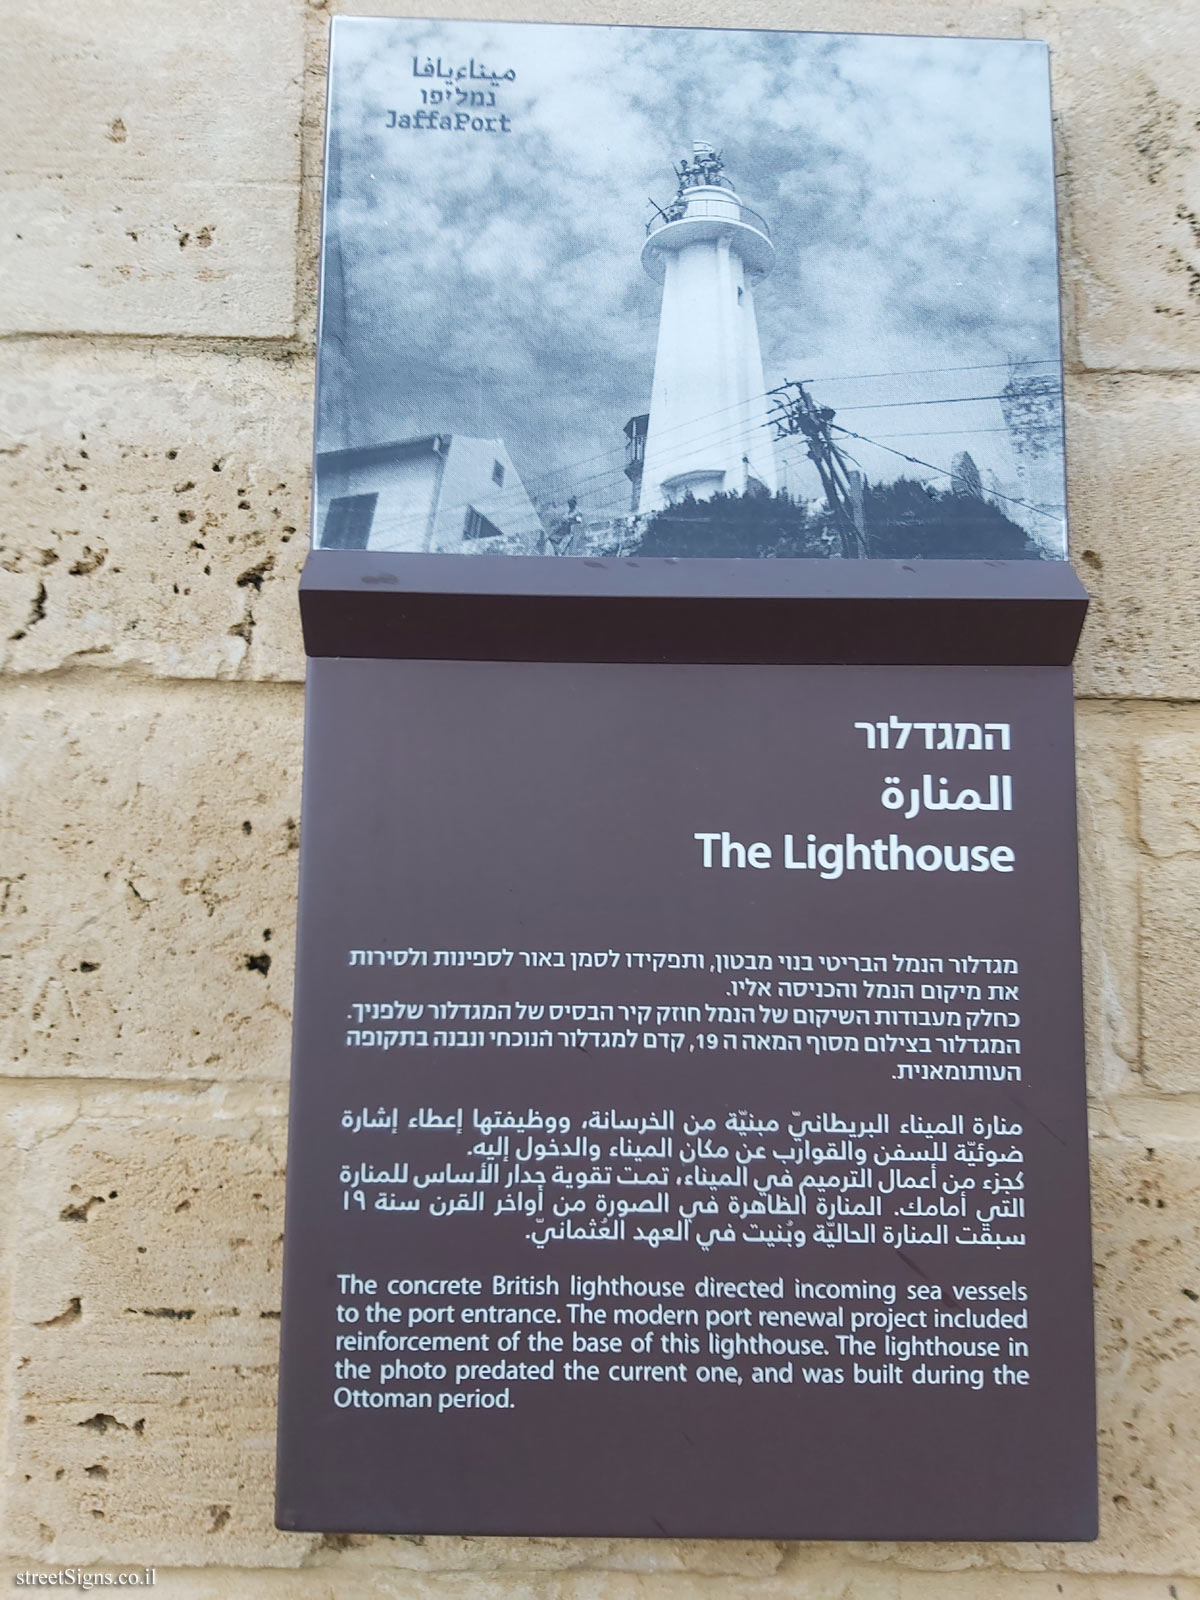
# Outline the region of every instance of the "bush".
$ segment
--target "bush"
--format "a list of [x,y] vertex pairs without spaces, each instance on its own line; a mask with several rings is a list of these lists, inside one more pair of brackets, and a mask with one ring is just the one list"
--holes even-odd
[[833,545],[820,520],[811,515],[806,505],[792,501],[785,493],[759,490],[743,494],[722,492],[700,503],[690,495],[649,518],[636,554],[650,556],[729,557],[825,557]]
[[[750,558],[826,558],[841,551],[841,541],[828,511],[814,512],[782,491],[751,490],[745,493],[719,493],[702,502],[688,496],[648,518],[634,554],[650,556]],[[890,484],[867,486],[864,496],[864,520],[871,557],[898,559],[1039,559],[1044,554],[1038,545],[994,503],[974,496],[930,489],[914,479],[902,478]]]

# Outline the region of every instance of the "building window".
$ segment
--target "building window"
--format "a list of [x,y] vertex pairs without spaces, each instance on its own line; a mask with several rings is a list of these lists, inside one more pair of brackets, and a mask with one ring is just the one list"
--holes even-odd
[[743,303],[743,287],[738,285],[737,292],[737,301],[739,305]]
[[630,466],[643,461],[648,430],[649,413],[629,417],[623,429],[627,442],[626,449],[626,473]]
[[501,530],[472,506],[467,506],[462,537],[466,540],[472,540],[502,537]]
[[492,474],[492,480],[497,486],[502,488],[505,480],[505,469],[503,465],[499,460],[495,460],[493,465]]
[[330,501],[326,514],[320,544],[323,549],[366,549],[378,497],[376,493],[336,497]]

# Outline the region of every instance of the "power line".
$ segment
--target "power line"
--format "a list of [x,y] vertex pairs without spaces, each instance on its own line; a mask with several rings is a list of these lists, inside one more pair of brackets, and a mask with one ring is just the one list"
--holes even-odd
[[[840,406],[836,409],[841,412],[881,409],[907,408],[919,406],[946,405],[1008,399],[1004,392],[994,394],[959,397],[943,397],[928,399],[893,402],[866,403],[855,405]],[[1057,387],[1052,391],[1044,391],[1048,394],[1052,392],[1056,394],[1061,391]]]
[[[769,417],[753,423],[748,419],[736,420],[686,442],[686,449],[711,448],[733,437],[744,425],[756,428],[773,425]],[[940,397],[928,400],[884,403],[837,408],[842,411],[905,408],[913,406],[984,402],[1005,399],[1003,394],[963,397]],[[600,469],[581,478],[573,476],[568,482],[572,492],[586,492],[589,484],[604,485],[610,480],[619,488],[619,478],[624,475],[622,467]],[[956,434],[1001,433],[1010,431],[1005,427],[993,429],[938,430],[934,432],[918,431],[906,436],[915,437],[951,436]],[[754,401],[734,403],[738,406],[750,406]],[[689,426],[703,419],[694,419],[693,423],[679,424],[675,427]],[[772,390],[767,393],[773,395],[778,391]],[[726,406],[723,411],[734,409]]]
[[[571,478],[570,487],[573,492],[581,492],[591,503],[588,509],[594,512],[618,514],[623,510],[628,491],[621,481],[624,472],[620,468],[597,472],[581,478]],[[892,450],[880,440],[833,424],[836,431],[882,449],[893,455],[925,467],[939,476],[953,478],[953,473],[900,451]],[[741,421],[734,421],[687,442],[691,448],[714,447],[735,436],[742,426]],[[502,493],[454,506],[439,508],[438,517],[463,513],[471,506],[485,515],[493,508],[500,509]],[[954,436],[988,433],[1008,433],[1008,428],[989,429],[967,429],[939,430],[936,434],[922,431],[911,434],[896,434],[882,438]],[[421,522],[428,517],[428,512],[418,512],[394,520],[395,525],[403,526]],[[1018,499],[993,491],[997,497],[1047,516],[1052,514]],[[754,428],[771,426],[771,419],[767,418],[753,424]],[[980,399],[1000,398],[995,396],[965,398]],[[785,447],[787,441],[775,441]],[[865,407],[844,409],[874,409]],[[724,407],[725,412],[735,407]],[[595,486],[588,490],[589,483]]]
[[[580,467],[624,453],[625,446],[617,445],[610,448],[522,480],[528,493],[547,493],[542,487],[553,479],[570,478],[569,488],[575,490],[590,481],[623,475],[623,468],[619,465],[602,469],[581,479],[574,476]],[[868,374],[830,375],[803,381],[827,383],[938,374],[967,371],[1005,370],[1014,367],[1056,363],[1059,357],[1046,357],[999,363],[976,363],[928,369],[908,369]],[[980,396],[953,397],[842,406],[838,410],[884,409],[925,405],[966,403],[1004,398],[1003,394]],[[658,438],[737,409],[756,405],[777,393],[777,386],[747,400],[735,402],[659,432]],[[696,444],[713,442],[713,435],[692,442]]]
[[937,437],[946,436],[955,437],[960,436],[965,437],[983,434],[1006,434],[1011,431],[1006,427],[992,428],[970,428],[939,430],[919,430],[912,432],[878,436],[884,439],[918,437]]
[[[619,504],[627,492],[620,480],[627,475],[619,464],[579,477],[576,468],[624,451],[623,445],[547,471],[521,484],[532,501],[531,487],[552,477],[566,478],[566,490],[571,493],[586,492],[586,498],[599,500],[599,510]],[[687,442],[687,448],[714,447],[735,436],[745,425],[755,429],[774,425],[769,416],[752,423],[749,418],[734,419]],[[836,408],[841,411],[852,411],[982,402],[1005,399],[1004,393],[986,395],[853,405]],[[956,371],[985,370],[1002,366],[1044,364],[1053,358],[1032,358],[1027,362],[976,364],[950,368],[913,369],[909,372],[851,375],[846,377],[862,378],[917,375]],[[658,437],[735,410],[746,409],[778,394],[776,388],[748,400],[736,402],[662,431]],[[940,476],[954,477],[950,472],[897,451],[865,435],[834,424],[837,431],[929,469]],[[470,505],[486,516],[488,510],[500,507],[504,491],[455,506],[438,509],[437,516],[466,512]],[[919,431],[882,437],[929,437],[1008,432],[1007,428]],[[392,524],[401,528],[428,520],[427,510],[392,519]],[[1047,516],[1040,508],[995,492],[997,496]],[[611,483],[613,493],[602,492]],[[833,382],[833,378],[808,381]]]
[[[748,399],[735,401],[724,407],[716,409],[657,432],[656,437],[663,438],[681,428],[690,427],[735,409],[752,407],[769,398],[773,391],[769,390]],[[625,451],[625,446],[618,445],[558,468],[551,468],[529,480],[535,484],[547,478],[570,473],[574,468],[586,465],[593,461],[602,460]],[[618,466],[590,476],[608,476],[623,472],[623,468]]]
[[[707,446],[711,448],[734,437],[745,427],[756,429],[769,425],[770,418],[760,418],[756,421],[746,418],[732,420],[721,425],[716,429],[687,440],[679,448],[689,450]],[[603,483],[609,479],[615,483],[625,475],[623,467],[615,466],[581,477],[571,477],[569,484],[570,490],[575,493],[591,482]],[[757,400],[734,403],[738,407],[749,407],[756,404]],[[703,417],[677,426],[693,426],[696,422],[703,421]],[[721,411],[727,411],[735,407],[723,407]],[[706,415],[720,415],[718,411]]]
[[[1060,358],[1056,356],[994,363],[978,363],[927,369],[904,369],[888,372],[866,374],[832,375],[802,380],[807,383],[826,383],[896,377],[904,377],[970,371],[1005,370],[1015,367],[1058,363]],[[739,401],[661,431],[658,438],[737,408],[754,405],[776,393],[777,386],[745,401]],[[560,476],[577,468],[622,452],[626,447],[618,445],[562,467],[552,468],[531,478],[529,482],[536,485],[550,478]],[[942,400],[891,402],[882,402],[875,406],[843,406],[840,410],[881,409],[886,406],[955,403],[965,400],[1003,398],[998,396],[952,397]]]
[[[911,463],[925,468],[940,476],[948,477],[953,481],[955,475],[950,471],[881,443],[862,434],[833,423],[832,428],[836,431],[874,446]],[[1059,522],[1061,517],[1042,508],[991,488],[988,492],[996,498]]]
[[993,363],[977,363],[928,369],[902,369],[897,371],[876,373],[809,377],[801,380],[806,383],[855,381],[870,379],[924,375],[981,370],[1005,370],[1015,367],[1046,364],[1059,364],[1062,359],[1058,356],[1043,358],[1032,358]]
[[[928,399],[896,402],[882,402],[838,407],[839,411],[852,412],[863,410],[906,408],[921,406],[1003,401],[1008,396],[1002,393],[970,396],[945,396]],[[623,468],[616,467],[599,470],[582,478],[572,478],[570,484],[571,490],[579,490],[591,482],[602,482],[607,479],[614,479],[623,474]],[[715,444],[732,435],[724,427],[687,442],[689,448]],[[716,412],[704,414],[714,416],[738,407],[755,405],[759,399],[775,395],[778,391],[774,389],[753,400],[735,403]],[[701,417],[686,423],[675,425],[675,429],[665,431],[674,431],[680,427],[692,426],[705,418]],[[992,430],[960,430],[966,432],[1004,432],[1009,430],[1003,428]],[[768,418],[751,426],[769,426],[772,419]],[[610,451],[593,458],[585,458],[581,465],[592,459],[599,459],[614,452]],[[735,433],[744,424],[739,421],[730,425]],[[568,467],[554,470],[564,473],[571,471]],[[939,430],[939,433],[952,433],[959,430]],[[1056,385],[1055,393],[1061,392]],[[938,436],[933,433],[924,436]]]

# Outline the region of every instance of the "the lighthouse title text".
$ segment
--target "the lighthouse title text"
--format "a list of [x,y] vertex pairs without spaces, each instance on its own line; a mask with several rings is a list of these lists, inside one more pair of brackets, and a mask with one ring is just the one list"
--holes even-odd
[[[778,842],[740,839],[725,829],[693,833],[705,870],[781,869],[816,873],[822,879],[835,880],[852,871],[907,871],[964,873],[1013,873],[1017,856],[1010,845],[988,841],[933,841],[902,838],[895,832],[862,840],[851,831],[836,839],[820,839],[816,833],[784,833]],[[926,771],[906,781],[895,771],[883,773],[880,808],[907,822],[930,813],[959,812],[1004,814],[1013,812],[1013,779],[1009,772],[992,771],[975,785],[956,786],[945,774]],[[935,752],[1004,752],[1011,749],[1011,725],[1004,723],[936,722],[907,721],[892,715],[885,721],[853,723],[865,736],[867,748],[889,753],[885,766],[900,767],[890,753],[910,747]]]

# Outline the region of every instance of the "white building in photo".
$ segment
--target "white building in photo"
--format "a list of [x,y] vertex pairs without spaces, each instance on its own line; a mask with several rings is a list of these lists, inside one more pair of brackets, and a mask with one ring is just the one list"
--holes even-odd
[[318,453],[316,460],[316,514],[314,544],[321,549],[361,549],[416,552],[537,554],[544,547],[544,527],[501,440],[436,434],[386,444]]
[[650,513],[691,494],[699,500],[721,491],[740,493],[757,486],[774,492],[777,481],[754,300],[754,285],[773,268],[775,254],[765,219],[743,204],[723,170],[723,162],[710,145],[696,142],[691,163],[683,161],[676,199],[650,221],[641,257],[645,270],[663,285],[652,393],[641,464],[638,510]]

